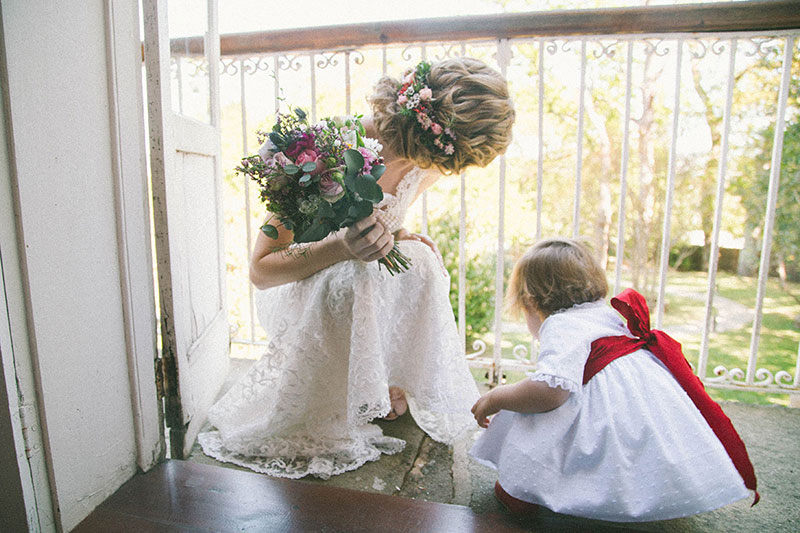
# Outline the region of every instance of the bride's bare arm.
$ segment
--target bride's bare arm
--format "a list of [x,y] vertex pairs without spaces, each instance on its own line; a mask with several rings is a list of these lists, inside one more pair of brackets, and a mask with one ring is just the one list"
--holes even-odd
[[251,282],[260,290],[303,279],[327,267],[344,260],[357,259],[368,262],[382,258],[391,250],[394,243],[393,236],[371,215],[348,228],[331,234],[321,241],[302,245],[303,249],[286,250],[293,237],[292,232],[282,227],[278,227],[278,239],[273,239],[260,232],[257,238],[251,258],[249,272]]

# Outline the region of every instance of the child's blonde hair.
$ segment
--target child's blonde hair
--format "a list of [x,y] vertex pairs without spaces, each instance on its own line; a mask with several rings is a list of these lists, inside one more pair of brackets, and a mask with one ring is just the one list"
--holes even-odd
[[547,316],[555,312],[578,304],[595,301],[604,298],[609,290],[604,270],[584,245],[575,240],[563,238],[553,238],[540,241],[528,250],[515,264],[510,281],[507,296],[508,304],[513,311],[538,311]]

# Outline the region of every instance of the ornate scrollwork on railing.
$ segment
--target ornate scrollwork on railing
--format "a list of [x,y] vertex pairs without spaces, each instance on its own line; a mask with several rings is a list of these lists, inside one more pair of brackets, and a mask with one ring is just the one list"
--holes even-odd
[[441,60],[450,58],[455,57],[462,57],[465,53],[463,44],[440,44],[435,46],[442,49],[441,53],[432,54],[437,60]]
[[285,54],[277,56],[278,60],[278,68],[282,70],[292,70],[296,72],[299,71],[302,66],[300,59],[307,57],[304,55],[290,55]]
[[530,363],[530,355],[528,347],[524,345],[516,345],[512,350],[512,355],[517,361],[526,363]]
[[193,67],[193,69],[188,75],[189,77],[206,76],[208,75],[208,62],[206,58],[192,58],[186,57],[182,59],[184,59],[189,66]]
[[710,383],[730,383],[743,385],[744,383],[745,373],[740,368],[736,367],[729,370],[724,365],[719,365],[714,368],[713,372],[716,377],[706,377],[704,380]]
[[717,38],[711,45],[712,54],[713,53],[716,55],[721,55],[727,50],[726,43],[730,43],[733,39],[727,39]]
[[664,42],[664,38],[652,38],[648,39],[644,39],[642,42],[646,45],[646,49],[648,52],[660,57],[666,56],[669,52],[669,48]]
[[253,56],[251,57],[241,58],[242,62],[242,67],[245,73],[254,74],[260,71],[267,72],[273,69],[272,62],[272,56]]
[[321,69],[328,68],[326,67],[330,66],[334,67],[338,65],[338,61],[336,58],[337,52],[321,52],[318,54],[321,58],[316,61],[316,66]]
[[713,42],[709,42],[709,38],[699,37],[692,39],[688,39],[687,41],[689,50],[693,59],[700,59],[705,58],[709,51],[713,54],[718,56],[725,52],[727,48],[726,43],[730,43],[730,39],[716,38]]
[[474,359],[482,355],[486,352],[487,347],[485,342],[481,340],[475,340],[472,344],[472,349],[477,351],[470,353],[466,354],[466,358],[469,360]]
[[412,44],[407,46],[402,50],[401,54],[401,58],[405,61],[411,61],[413,56],[412,57],[411,50],[413,48],[418,48],[421,46],[419,45]]
[[622,42],[618,40],[614,40],[605,45],[603,41],[593,41],[589,43],[597,48],[591,52],[594,58],[599,59],[604,56],[610,59],[614,58],[616,54],[616,47]]
[[[690,52],[691,56],[695,59],[701,59],[707,55],[708,47],[703,40],[694,39],[689,41],[689,45],[687,47]],[[700,50],[696,50],[699,46]]]
[[347,54],[350,59],[354,64],[358,65],[362,65],[365,60],[363,53],[359,50],[350,50]]
[[750,49],[745,52],[746,57],[752,57],[758,55],[763,58],[767,56],[770,52],[769,47],[777,47],[779,41],[773,37],[750,37],[744,41],[750,44]]
[[772,372],[764,368],[757,369],[755,373],[755,381],[751,384],[747,384],[745,378],[745,372],[739,368],[736,367],[729,369],[722,365],[717,365],[713,371],[716,377],[706,377],[703,381],[712,384],[731,384],[746,387],[763,388],[773,386],[777,386],[788,390],[795,388],[792,381],[792,377],[790,373],[786,371],[779,371],[773,375]]
[[775,374],[775,383],[779,386],[783,388],[794,388],[793,379],[792,375],[786,371],[780,371]]
[[220,66],[219,75],[235,75],[239,73],[241,64],[243,69],[242,61],[237,58],[221,58],[220,62]]

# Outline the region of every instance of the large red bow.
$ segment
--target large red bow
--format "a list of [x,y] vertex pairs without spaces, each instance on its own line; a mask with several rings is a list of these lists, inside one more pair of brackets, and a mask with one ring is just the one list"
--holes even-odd
[[650,329],[650,319],[648,306],[644,297],[633,289],[627,289],[619,295],[611,299],[611,304],[627,321],[629,330],[634,337],[622,336],[603,337],[594,341],[591,346],[591,351],[584,369],[583,383],[585,384],[609,363],[615,359],[633,352],[641,348],[647,349],[665,365],[688,395],[703,416],[722,444],[742,478],[747,488],[756,491],[753,506],[761,499],[756,489],[757,480],[744,444],[731,422],[716,402],[711,399],[699,378],[695,375],[683,354],[679,343],[662,331]]

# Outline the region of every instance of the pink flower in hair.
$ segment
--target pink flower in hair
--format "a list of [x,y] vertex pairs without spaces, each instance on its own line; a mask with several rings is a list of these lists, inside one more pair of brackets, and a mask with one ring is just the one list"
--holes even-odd
[[427,101],[431,100],[432,96],[432,90],[428,87],[424,87],[419,91],[420,99],[423,101]]
[[431,131],[436,135],[440,135],[442,132],[442,126],[437,123],[432,123],[431,126]]
[[397,99],[397,103],[400,105],[403,105],[407,103],[408,99],[408,97],[404,94],[400,94]]

